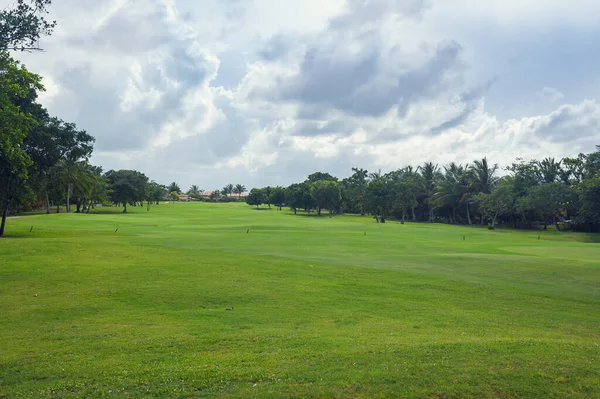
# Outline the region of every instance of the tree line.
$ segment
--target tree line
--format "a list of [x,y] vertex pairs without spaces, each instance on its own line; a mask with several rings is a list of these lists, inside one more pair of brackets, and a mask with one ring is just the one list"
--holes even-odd
[[291,208],[296,214],[298,210],[321,215],[322,210],[326,210],[331,218],[335,214],[351,213],[372,216],[377,223],[384,223],[391,217],[403,223],[407,220],[430,222],[444,222],[453,224],[488,225],[491,230],[500,222],[516,228],[529,228],[553,225],[559,230],[573,229],[579,231],[599,232],[600,228],[600,146],[596,146],[596,151],[573,158],[533,160],[518,159],[502,172],[497,164],[491,165],[486,158],[465,165],[454,163],[441,166],[428,161],[417,167],[410,166],[383,174],[357,168],[352,169],[352,175],[341,180],[327,173],[319,172],[309,175],[305,181],[285,187],[252,188],[246,200],[247,204],[258,207],[262,205]]
[[[240,200],[242,195],[247,192],[246,186],[242,184],[227,184],[220,190],[216,190],[208,192],[196,185],[192,185],[185,194],[189,197],[195,200],[214,202],[228,202],[234,200]],[[173,200],[179,200],[183,192],[178,183],[173,182],[165,188],[169,194],[169,198]]]
[[148,204],[164,199],[167,193],[166,187],[148,179],[143,173],[133,170],[111,170],[104,173],[101,167],[91,165],[89,161],[92,154],[95,139],[84,130],[79,129],[76,125],[53,116],[37,102],[39,92],[44,90],[41,77],[11,57],[9,51],[31,51],[40,50],[38,43],[41,36],[52,34],[56,22],[45,20],[51,0],[16,0],[11,7],[0,10],[0,210],[1,214],[0,237],[4,236],[8,213],[45,207],[48,214],[55,205],[58,213],[62,204],[69,213],[73,204],[77,213],[88,212],[95,204],[109,201],[122,205],[127,213],[127,205],[141,205],[145,200]]

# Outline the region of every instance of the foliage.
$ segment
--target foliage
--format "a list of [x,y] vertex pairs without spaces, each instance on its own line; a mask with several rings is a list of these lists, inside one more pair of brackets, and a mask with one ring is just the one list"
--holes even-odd
[[285,202],[285,191],[283,187],[277,186],[272,189],[270,193],[269,202],[273,204],[281,210],[281,209]]
[[11,7],[0,10],[0,51],[7,50],[39,50],[38,41],[42,36],[51,34],[56,24],[55,22],[46,20],[45,16],[48,12],[48,8],[51,4],[51,0],[16,0]]
[[340,184],[334,180],[315,180],[310,186],[310,196],[314,199],[319,215],[320,215],[322,209],[327,209],[331,218],[334,211],[339,205],[341,198],[341,191]]
[[246,203],[249,205],[254,206],[258,209],[260,205],[261,205],[267,201],[266,196],[266,195],[263,189],[262,189],[255,188],[251,189],[249,194],[246,198]]
[[179,194],[183,193],[180,187],[176,182],[172,182],[167,188],[167,190],[170,194],[172,192],[176,192]]
[[127,204],[142,202],[146,199],[146,190],[148,179],[143,173],[133,170],[120,170],[116,171],[112,170],[106,173],[106,177],[109,183],[110,187],[109,197],[114,204],[122,204],[124,208],[122,213],[127,213]]

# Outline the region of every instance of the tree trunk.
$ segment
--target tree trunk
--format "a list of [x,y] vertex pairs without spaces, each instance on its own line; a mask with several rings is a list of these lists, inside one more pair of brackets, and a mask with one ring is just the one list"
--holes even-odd
[[8,211],[10,200],[7,200],[5,203],[4,210],[3,208],[2,215],[2,219],[0,225],[0,237],[4,237],[5,226],[8,213]]
[[258,211],[259,208],[259,205],[257,203],[256,207]]
[[468,203],[466,204],[467,210],[467,214],[468,224],[471,225],[472,225],[471,217],[470,216],[469,204]]
[[76,213],[81,213],[81,202],[79,199],[76,203]]
[[405,222],[406,209],[403,209],[402,213],[401,224],[404,224]]
[[60,204],[57,204],[56,208],[56,212],[58,215],[60,208]]
[[494,217],[492,219],[492,229],[495,229],[496,220],[497,220],[498,213],[497,211],[494,215]]
[[480,225],[483,226],[484,224],[484,215],[482,212],[481,217]]
[[71,189],[71,185],[70,183],[68,184],[67,193],[66,203],[67,209],[67,213],[69,213],[71,212],[70,205],[70,199]]
[[151,210],[150,209],[150,201],[147,201],[147,211]]
[[46,192],[45,198],[46,214],[50,214],[50,206],[49,197],[47,193]]
[[294,215],[298,214],[297,213],[297,209],[295,207],[294,209]]
[[321,208],[319,205],[317,209],[318,212],[318,216],[321,216]]
[[333,215],[332,209],[329,209],[329,217],[332,218],[332,213]]
[[416,221],[415,209],[414,205],[412,208],[411,206],[412,216],[412,220],[415,221]]
[[127,202],[124,202],[124,208],[123,213],[127,213]]

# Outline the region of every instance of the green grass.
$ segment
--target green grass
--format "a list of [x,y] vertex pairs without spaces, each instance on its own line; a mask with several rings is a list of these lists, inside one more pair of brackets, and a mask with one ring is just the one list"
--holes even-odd
[[132,206],[130,215],[105,207],[90,215],[69,214],[28,216],[8,220],[7,232],[13,236],[0,241],[0,397],[203,397],[464,398],[600,398],[600,247],[593,236],[547,232],[524,232],[423,224],[374,223],[371,218],[354,216],[323,218],[295,216],[285,211],[256,211],[242,204],[177,203],[153,206],[150,212]]

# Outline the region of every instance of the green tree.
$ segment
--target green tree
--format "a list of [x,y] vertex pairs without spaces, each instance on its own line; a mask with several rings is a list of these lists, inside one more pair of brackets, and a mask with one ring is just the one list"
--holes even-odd
[[285,202],[285,191],[283,187],[277,186],[272,189],[270,195],[269,202],[273,204],[281,210],[282,207]]
[[296,183],[291,185],[285,189],[285,202],[294,212],[294,214],[297,214],[297,209],[302,208],[304,204],[303,202],[304,188],[304,183]]
[[152,180],[147,186],[147,200],[154,203],[158,205],[160,201],[164,199],[168,192],[167,191],[166,187]]
[[122,213],[127,213],[127,204],[132,203],[143,202],[146,196],[146,188],[148,183],[148,179],[143,173],[133,170],[121,170],[115,171],[111,170],[105,174],[109,184],[109,197],[114,204],[123,204],[124,209]]
[[491,193],[480,192],[474,196],[474,200],[475,202],[486,216],[491,220],[491,229],[495,228],[498,217],[509,212],[515,200],[513,186],[514,182],[514,178],[508,176],[507,178],[501,179],[497,185],[492,189]]
[[222,194],[225,196],[229,196],[234,193],[234,188],[235,188],[233,184],[227,184],[226,187],[225,185],[221,191],[221,195]]
[[247,192],[247,188],[244,185],[240,184],[236,184],[234,188],[233,193],[238,195],[238,200],[242,197],[240,196],[246,192]]
[[348,178],[343,180],[342,184],[345,189],[343,191],[343,201],[346,209],[351,212],[359,213],[363,216],[366,212],[367,204],[367,195],[368,171],[364,169],[352,168],[353,174]]
[[45,19],[45,16],[48,12],[48,8],[51,4],[51,0],[16,0],[11,7],[0,11],[0,51],[9,50],[18,50],[23,51],[40,50],[38,43],[41,36],[47,35],[51,34],[56,24],[54,21],[50,22]]
[[588,179],[586,179],[580,184],[578,188],[581,204],[580,213],[580,217],[583,223],[588,225],[592,229],[598,230],[600,223],[600,176],[595,176]]
[[536,214],[546,222],[552,221],[556,226],[557,230],[561,230],[558,223],[560,216],[568,217],[568,211],[572,209],[577,199],[577,194],[573,187],[560,183],[546,183],[534,186],[529,189],[526,196],[519,198],[517,202],[517,210],[522,213],[529,212]]
[[167,187],[167,191],[170,193],[174,191],[181,195],[182,191],[180,187],[176,182],[173,182]]
[[330,218],[332,217],[334,209],[338,206],[341,199],[341,191],[340,184],[334,180],[318,180],[311,184],[310,189],[311,196],[313,197],[317,206],[318,214],[321,215],[321,209],[328,209]]
[[394,201],[394,189],[390,183],[391,179],[389,175],[381,175],[381,173],[372,173],[370,176],[370,180],[367,187],[367,203],[371,213],[373,214],[377,222],[385,223],[389,214],[390,214]]
[[188,191],[187,190],[187,195],[191,197],[196,199],[200,198],[201,191],[197,185],[192,185]]
[[266,202],[265,194],[263,190],[258,188],[254,188],[252,189],[251,189],[249,194],[246,198],[246,203],[249,205],[254,206],[258,209],[260,205]]
[[43,90],[40,77],[31,73],[17,62],[13,60],[5,53],[0,52],[0,209],[2,213],[2,220],[0,224],[0,238],[4,235],[6,220],[11,203],[18,201],[20,196],[26,192],[24,184],[28,177],[28,170],[32,164],[32,160],[23,148],[23,142],[31,128],[37,123],[34,117],[22,109],[36,100],[38,91]]
[[318,172],[316,172],[308,176],[307,181],[307,182],[312,183],[323,180],[326,180],[337,181],[338,179],[328,173]]
[[423,179],[424,183],[424,198],[423,202],[427,209],[428,217],[428,222],[433,222],[435,209],[437,208],[435,200],[433,198],[436,189],[436,185],[440,180],[442,176],[439,170],[438,165],[431,162],[426,162],[421,166],[418,169]]

